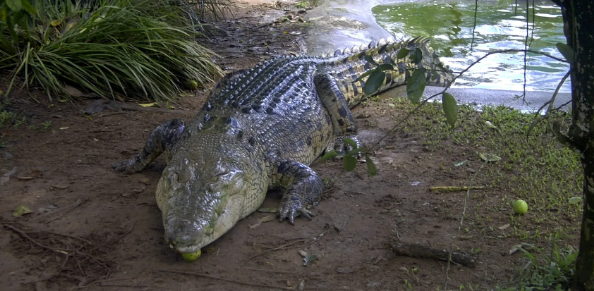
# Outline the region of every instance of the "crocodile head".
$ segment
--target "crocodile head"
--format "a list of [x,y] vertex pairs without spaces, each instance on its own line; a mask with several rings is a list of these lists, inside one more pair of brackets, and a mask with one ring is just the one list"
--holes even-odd
[[220,146],[214,147],[210,145],[187,147],[177,151],[170,160],[158,184],[156,193],[157,203],[161,210],[165,232],[165,239],[171,248],[181,253],[193,253],[217,239],[226,232],[240,219],[250,213],[245,213],[245,207],[246,191],[251,188],[251,182],[246,177],[246,169],[239,164],[237,148],[234,152],[226,146]]

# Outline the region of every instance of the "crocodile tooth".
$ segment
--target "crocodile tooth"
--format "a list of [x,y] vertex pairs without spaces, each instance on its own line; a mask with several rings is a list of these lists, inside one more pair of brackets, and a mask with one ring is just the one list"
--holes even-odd
[[353,52],[351,53],[355,53],[359,52],[359,47],[355,45],[356,46],[353,46],[351,50]]
[[360,51],[365,51],[367,48],[367,46],[363,44],[361,44],[359,48]]
[[394,37],[392,36],[389,37],[385,40],[389,43],[395,43],[396,41]]
[[342,55],[342,51],[339,49],[334,52],[334,56],[341,56]]
[[377,45],[378,47],[382,46],[386,44],[386,40],[383,38],[382,38],[378,41]]
[[344,55],[350,55],[351,53],[350,49],[349,48],[345,48],[343,52]]
[[377,46],[377,42],[372,40],[368,45],[367,47],[370,49],[375,48]]

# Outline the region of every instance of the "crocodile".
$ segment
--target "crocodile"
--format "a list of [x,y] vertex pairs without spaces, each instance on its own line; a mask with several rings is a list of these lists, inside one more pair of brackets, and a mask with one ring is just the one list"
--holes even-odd
[[[238,71],[227,75],[214,87],[204,105],[192,121],[186,124],[181,119],[173,119],[158,126],[150,135],[143,149],[133,158],[113,166],[117,171],[132,173],[140,171],[162,153],[166,152],[168,162],[157,185],[156,200],[162,214],[166,244],[179,253],[195,253],[227,232],[241,219],[256,211],[261,205],[269,189],[278,188],[284,190],[278,212],[281,220],[288,219],[292,225],[299,214],[309,219],[314,215],[309,208],[319,203],[323,186],[322,179],[308,166],[329,149],[349,150],[349,146],[341,140],[345,137],[356,139],[356,126],[350,109],[364,100],[363,86],[367,77],[357,79],[376,65],[395,63],[394,71],[387,71],[379,92],[405,84],[407,69],[422,67],[426,69],[427,85],[446,86],[452,81],[452,72],[442,64],[429,46],[428,38],[416,38],[403,41],[383,40],[322,56],[291,56],[277,57],[260,63],[251,69]],[[396,56],[403,47],[413,52],[418,48],[422,53],[422,61],[415,64],[410,55],[400,59]]]

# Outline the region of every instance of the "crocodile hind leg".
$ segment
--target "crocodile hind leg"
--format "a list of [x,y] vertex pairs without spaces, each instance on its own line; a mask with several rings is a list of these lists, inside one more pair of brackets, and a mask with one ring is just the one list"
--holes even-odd
[[138,153],[136,157],[111,166],[117,171],[127,173],[133,173],[141,171],[149,164],[165,151],[169,151],[179,139],[184,129],[184,122],[180,119],[172,119],[158,126],[150,135],[143,149]]
[[326,150],[330,150],[333,149],[340,153],[344,154],[353,149],[349,144],[343,142],[343,138],[348,138],[352,140],[360,147],[360,143],[356,136],[356,127],[353,115],[348,105],[348,102],[339,87],[334,78],[328,74],[322,74],[314,77],[314,81],[318,95],[324,107],[330,116],[334,131],[334,133],[337,138],[336,142],[331,144]]
[[296,161],[284,161],[277,168],[276,177],[278,184],[287,188],[283,195],[279,209],[280,216],[280,220],[288,219],[292,225],[296,216],[302,215],[311,220],[313,213],[307,209],[318,204],[322,193],[323,185],[321,178],[311,168],[306,165]]

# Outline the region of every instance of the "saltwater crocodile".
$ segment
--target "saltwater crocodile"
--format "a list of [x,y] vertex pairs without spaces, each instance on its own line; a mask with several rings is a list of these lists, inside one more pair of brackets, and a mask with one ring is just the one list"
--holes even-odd
[[427,84],[443,86],[452,81],[452,73],[436,58],[425,37],[400,42],[386,40],[320,57],[300,56],[281,57],[262,62],[251,69],[232,73],[223,78],[212,91],[205,105],[188,125],[178,119],[165,122],[152,132],[143,150],[134,158],[115,166],[116,170],[131,173],[140,171],[163,152],[168,152],[168,163],[157,186],[156,195],[157,203],[162,212],[166,243],[179,253],[193,253],[220,237],[240,220],[258,209],[269,189],[279,187],[285,190],[279,208],[280,220],[288,219],[293,224],[295,216],[302,215],[311,219],[312,213],[307,209],[318,203],[322,190],[322,181],[309,165],[326,150],[340,144],[344,136],[353,137],[357,132],[350,108],[359,103],[364,96],[362,89],[366,78],[356,80],[366,71],[374,67],[365,58],[370,55],[377,64],[396,62],[395,71],[388,71],[380,91],[405,84],[405,70],[417,67],[408,57],[397,59],[397,53],[402,47],[414,52],[417,47],[422,51],[423,59],[417,66],[427,69]]

